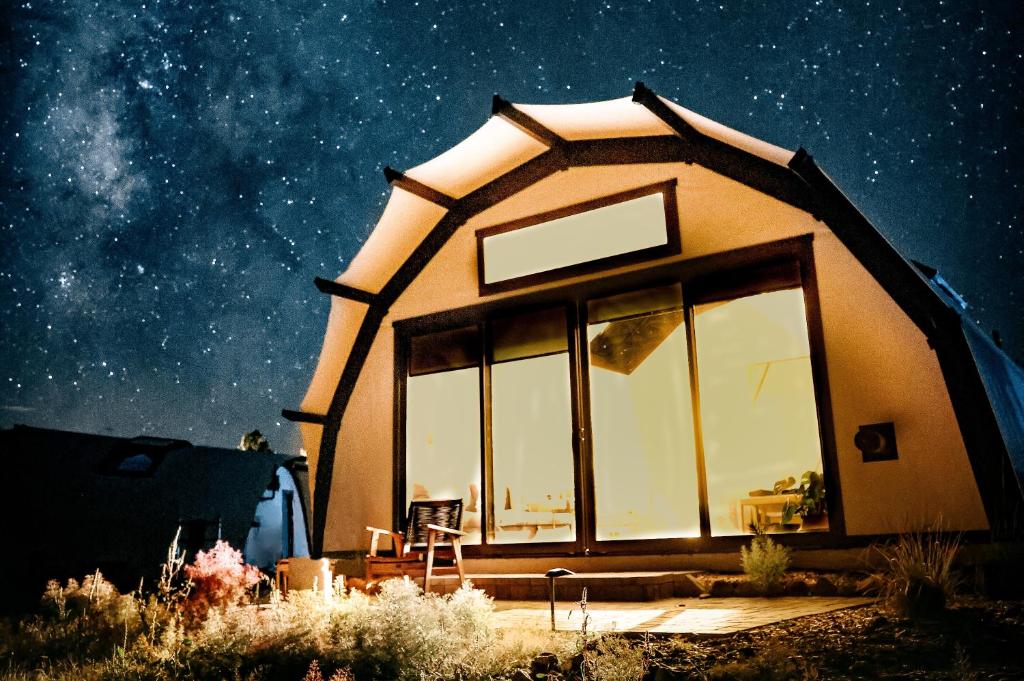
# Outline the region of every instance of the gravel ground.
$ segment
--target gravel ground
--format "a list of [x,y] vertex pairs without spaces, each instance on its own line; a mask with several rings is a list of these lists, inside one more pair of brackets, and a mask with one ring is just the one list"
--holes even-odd
[[647,678],[656,681],[676,679],[837,679],[932,679],[983,680],[1024,679],[1024,602],[963,599],[935,620],[914,620],[898,617],[876,605],[800,618],[712,640],[682,637],[649,642],[653,664]]

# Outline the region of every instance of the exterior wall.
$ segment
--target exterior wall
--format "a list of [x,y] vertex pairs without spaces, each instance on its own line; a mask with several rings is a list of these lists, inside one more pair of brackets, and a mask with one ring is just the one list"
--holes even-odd
[[324,551],[341,551],[365,549],[369,542],[366,525],[390,529],[392,522],[393,451],[392,446],[393,414],[393,333],[389,321],[384,322],[372,347],[341,424],[333,473],[331,499],[324,539]]
[[[924,335],[833,234],[829,233],[815,239],[815,251],[841,481],[847,533],[853,535],[888,533],[937,523],[958,530],[988,529],[986,516],[935,353],[930,348]],[[894,423],[899,459],[865,464],[852,441],[859,425],[890,421]]]
[[[653,263],[692,258],[810,233],[815,234],[815,252],[839,462],[839,470],[848,534],[887,533],[918,520],[941,518],[950,528],[967,530],[987,527],[979,496],[937,362],[923,335],[825,226],[806,213],[694,164],[653,164],[641,166],[574,168],[554,175],[478,215],[462,226],[392,307],[379,332],[345,416],[339,436],[325,551],[362,550],[367,544],[366,524],[388,527],[391,521],[393,408],[393,321],[475,304],[482,301],[478,291],[475,230],[565,206],[567,196],[577,197],[573,203],[675,178],[682,245],[682,256],[526,288],[485,298],[494,300],[645,267]],[[852,440],[858,425],[894,420],[900,456],[898,461],[863,464]]]

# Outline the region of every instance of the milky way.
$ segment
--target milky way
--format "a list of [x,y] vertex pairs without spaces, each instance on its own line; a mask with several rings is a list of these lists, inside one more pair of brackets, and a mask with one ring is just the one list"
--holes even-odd
[[999,328],[1012,355],[1024,357],[1024,236],[1022,232],[1022,22],[1019,4],[777,2],[760,11],[738,2],[591,3],[277,2],[70,2],[5,5],[0,25],[0,427],[17,423],[128,435],[151,433],[232,447],[244,431],[261,428],[276,448],[294,452],[298,441],[279,409],[298,407],[319,353],[330,302],[311,285],[314,276],[336,277],[374,225],[388,191],[381,169],[411,167],[451,147],[485,121],[494,92],[518,102],[560,103],[627,96],[636,80],[708,117],[788,148],[805,147],[902,253],[936,267],[971,304],[969,313],[987,329]]

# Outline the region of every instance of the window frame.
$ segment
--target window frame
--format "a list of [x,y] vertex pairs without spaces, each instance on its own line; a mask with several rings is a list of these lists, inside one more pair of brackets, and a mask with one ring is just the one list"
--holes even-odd
[[[561,279],[565,279],[622,266],[681,254],[681,243],[676,195],[677,180],[673,178],[666,181],[651,184],[519,219],[479,229],[475,231],[478,285],[480,297],[514,290]],[[485,282],[484,240],[489,237],[539,225],[559,219],[625,202],[658,193],[662,194],[665,214],[666,243],[542,271],[489,283]]]
[[[567,308],[574,429],[573,445],[576,471],[577,540],[567,544],[485,544],[465,548],[467,557],[562,556],[685,553],[733,551],[750,541],[749,535],[711,537],[700,425],[692,320],[692,305],[799,286],[803,292],[824,479],[829,495],[829,527],[827,531],[773,534],[773,538],[790,547],[831,547],[848,545],[851,539],[846,535],[821,315],[813,249],[813,234],[800,236],[709,255],[654,264],[612,276],[601,277],[392,322],[395,334],[394,477],[393,515],[397,527],[405,513],[405,381],[410,336],[479,323],[483,337],[487,334],[486,319],[564,304]],[[692,538],[609,540],[595,541],[593,458],[590,441],[589,358],[579,335],[586,330],[586,302],[590,299],[674,283],[682,284],[689,358],[699,483],[701,536]],[[482,457],[490,456],[488,366],[486,361],[480,370]],[[484,508],[494,500],[486,459],[483,468]]]

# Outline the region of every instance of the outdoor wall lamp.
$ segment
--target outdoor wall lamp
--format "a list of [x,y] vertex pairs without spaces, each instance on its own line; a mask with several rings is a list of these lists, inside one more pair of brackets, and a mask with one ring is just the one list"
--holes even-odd
[[879,423],[859,426],[858,431],[854,438],[854,444],[862,453],[863,462],[874,462],[898,459],[894,424],[890,422]]
[[574,572],[565,568],[554,568],[546,572],[545,576],[549,579],[550,606],[551,628],[553,632],[556,630],[555,621],[555,581],[557,577],[570,576],[575,574]]

